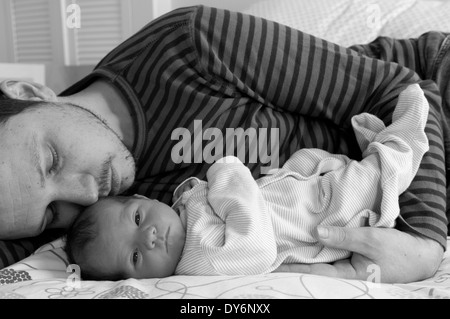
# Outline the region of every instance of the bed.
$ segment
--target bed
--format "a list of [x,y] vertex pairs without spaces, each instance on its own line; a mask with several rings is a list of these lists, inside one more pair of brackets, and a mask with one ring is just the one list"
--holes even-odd
[[217,299],[329,299],[333,298],[348,299],[385,299],[412,298],[416,299],[437,298],[450,298],[450,252],[447,251],[439,269],[433,277],[423,281],[405,284],[382,284],[370,281],[351,280],[297,273],[276,273],[254,276],[175,276],[159,279],[131,279],[119,281],[79,281],[76,268],[69,265],[63,249],[64,239],[58,239],[39,248],[36,253],[22,261],[0,271],[0,298],[65,299]]
[[[446,252],[439,269],[433,277],[419,282],[404,284],[381,284],[374,281],[347,280],[313,275],[293,273],[275,273],[257,276],[174,276],[162,279],[156,279],[112,281],[80,281],[77,267],[69,264],[63,249],[65,237],[60,237],[40,247],[30,256],[0,270],[0,298],[79,299],[100,299],[109,298],[132,299],[242,299],[246,298],[257,299],[275,298],[290,299],[334,298],[357,299],[450,298],[450,251]],[[427,31],[434,30],[450,32],[450,0],[375,0],[371,1],[357,0],[266,0],[257,2],[247,8],[245,12],[282,23],[344,46],[361,43],[368,43],[380,35],[402,38],[415,37]]]

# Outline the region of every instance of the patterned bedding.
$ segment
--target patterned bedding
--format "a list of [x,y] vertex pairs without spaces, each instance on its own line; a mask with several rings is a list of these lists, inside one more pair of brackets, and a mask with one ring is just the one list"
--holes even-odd
[[40,248],[36,253],[21,262],[0,271],[0,298],[66,299],[177,299],[315,299],[342,298],[347,299],[361,299],[438,298],[450,298],[450,252],[447,251],[439,269],[433,277],[423,281],[406,284],[381,284],[376,282],[376,275],[373,281],[347,280],[337,278],[295,273],[274,273],[256,276],[175,276],[159,279],[131,279],[120,281],[80,281],[69,265],[62,247],[64,243],[62,238]]

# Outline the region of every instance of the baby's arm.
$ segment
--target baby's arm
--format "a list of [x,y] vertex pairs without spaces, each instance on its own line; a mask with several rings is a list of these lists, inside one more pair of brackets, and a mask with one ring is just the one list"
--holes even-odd
[[424,131],[428,116],[429,106],[423,92],[418,84],[411,85],[400,94],[397,104],[392,116],[392,123],[385,128],[383,122],[376,117],[370,114],[363,114],[357,115],[352,118],[352,123],[358,142],[363,153],[363,161],[367,161],[371,157],[376,157],[375,161],[380,161],[381,169],[384,169],[382,183],[386,183],[389,178],[397,178],[396,185],[398,185],[398,195],[405,191],[409,186],[412,180],[416,174],[423,156],[429,150],[428,140]]
[[[365,113],[353,117],[352,122],[356,137],[363,152],[363,159],[359,161],[351,161],[341,169],[327,173],[323,178],[325,186],[333,195],[334,207],[346,207],[346,214],[356,214],[366,208],[369,218],[369,225],[379,227],[393,227],[399,213],[398,196],[407,189],[416,174],[422,158],[429,148],[428,141],[424,130],[428,115],[428,103],[420,87],[416,84],[410,86],[400,94],[398,102],[393,114],[392,123],[386,127],[380,119],[373,115]],[[359,226],[354,223],[353,227]]]
[[335,225],[338,220],[338,226],[360,226],[362,216],[369,216],[369,222],[372,226],[383,227],[393,227],[399,213],[398,196],[408,188],[417,171],[423,156],[428,149],[428,142],[424,129],[428,114],[428,103],[418,85],[412,85],[401,93],[392,120],[392,124],[386,127],[382,121],[372,114],[364,113],[353,117],[352,122],[356,137],[363,152],[363,159],[359,161],[352,160],[345,156],[314,149],[303,149],[293,154],[283,167],[307,177],[322,175],[317,195],[325,204],[331,203],[328,209],[335,217],[326,219],[323,223]]
[[213,240],[202,240],[202,249],[217,272],[222,274],[233,275],[262,274],[269,271],[277,256],[276,245],[271,221],[266,205],[258,187],[248,168],[243,165],[236,157],[228,156],[215,163],[207,172],[208,190],[208,201],[215,214],[221,218],[225,227],[223,242],[219,245],[212,245]]
[[362,165],[371,165],[380,171],[381,200],[380,215],[371,215],[377,219],[370,221],[371,226],[382,227],[394,227],[394,221],[399,213],[398,196],[408,188],[417,172],[423,156],[429,149],[428,139],[425,133],[425,127],[428,117],[429,105],[419,85],[415,84],[410,86],[401,93],[392,116],[392,123],[383,129],[383,122],[371,114],[363,114],[352,117],[352,122],[358,142],[363,152]]

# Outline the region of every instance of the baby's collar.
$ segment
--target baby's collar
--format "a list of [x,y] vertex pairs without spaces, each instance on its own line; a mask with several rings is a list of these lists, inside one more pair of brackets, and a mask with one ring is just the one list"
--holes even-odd
[[182,201],[183,196],[183,192],[182,190],[184,185],[192,180],[196,180],[197,181],[196,185],[200,184],[201,180],[195,177],[190,177],[183,182],[175,189],[173,197],[174,202],[172,206],[171,207],[177,212],[178,212],[177,208],[179,207]]

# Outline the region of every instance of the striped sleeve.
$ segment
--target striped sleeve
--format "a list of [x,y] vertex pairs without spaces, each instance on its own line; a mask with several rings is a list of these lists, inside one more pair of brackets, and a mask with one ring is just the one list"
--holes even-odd
[[[400,196],[401,213],[399,229],[420,234],[438,241],[442,246],[446,247],[447,224],[446,209],[446,178],[445,155],[443,135],[442,100],[436,83],[428,80],[423,80],[412,70],[398,64],[371,58],[304,33],[264,19],[211,9],[206,9],[196,16],[196,47],[206,68],[234,92],[248,95],[268,107],[337,125],[340,129],[349,130],[351,117],[362,112],[373,113],[389,125],[400,92],[410,84],[419,83],[430,105],[430,112],[425,131],[430,142],[430,149],[424,156],[417,174],[407,191]],[[309,131],[319,140],[325,136],[318,134],[314,129]],[[319,147],[324,144],[317,141]]]
[[387,63],[380,60],[358,55],[354,51],[265,19],[231,12],[205,8],[196,15],[194,39],[199,58],[208,73],[214,75],[214,80],[223,84],[231,94],[241,93],[256,99],[264,106],[330,122],[341,127],[351,128],[350,120],[353,115],[366,112],[382,115],[385,122],[389,120],[399,94],[410,84],[419,82],[420,78],[411,70],[394,63]]

